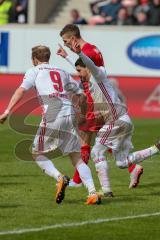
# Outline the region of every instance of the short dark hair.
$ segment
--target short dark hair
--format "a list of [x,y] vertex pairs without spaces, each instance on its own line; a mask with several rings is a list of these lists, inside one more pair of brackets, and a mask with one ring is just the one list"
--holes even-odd
[[81,58],[78,58],[76,62],[75,61],[75,66],[78,66],[86,68],[86,66],[82,60]]
[[77,37],[77,38],[81,38],[81,36],[80,31],[78,26],[73,24],[68,24],[64,26],[60,33],[61,38],[64,34],[69,33]]
[[48,47],[41,45],[39,45],[32,48],[32,59],[36,58],[41,62],[48,62],[50,58],[51,54],[50,49]]

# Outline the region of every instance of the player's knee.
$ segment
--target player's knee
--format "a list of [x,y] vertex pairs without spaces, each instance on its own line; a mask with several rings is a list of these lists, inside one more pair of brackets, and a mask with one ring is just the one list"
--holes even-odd
[[100,150],[95,147],[94,146],[91,152],[91,156],[96,167],[97,164],[97,167],[99,163],[101,163],[106,166],[106,161],[104,160],[106,160],[104,151]]
[[41,160],[42,156],[43,155],[35,154],[32,153],[32,157],[34,161],[38,161]]
[[116,166],[122,169],[127,168],[128,167],[128,163],[125,161],[116,161]]
[[91,156],[93,160],[96,159],[97,159],[104,156],[104,152],[95,147],[93,147],[91,152]]
[[101,171],[101,169],[107,169],[108,168],[107,161],[103,161],[105,160],[101,161],[95,164],[95,167],[97,172]]

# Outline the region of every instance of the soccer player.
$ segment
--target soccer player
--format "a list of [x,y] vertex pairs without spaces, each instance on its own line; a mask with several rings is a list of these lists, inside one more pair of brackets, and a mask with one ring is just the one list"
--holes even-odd
[[[81,79],[80,86],[82,82],[82,89],[85,84],[89,87],[88,91],[84,91],[84,92],[87,96],[87,94],[89,90],[90,95],[92,98],[92,102],[95,120],[93,127],[91,124],[94,123],[89,121],[88,119],[89,127],[88,131],[84,131],[83,127],[85,120],[84,116],[82,114],[78,114],[77,116],[78,120],[78,124],[80,131],[79,131],[81,142],[81,150],[83,151],[81,154],[83,158],[83,159],[87,164],[90,157],[90,153],[87,152],[87,150],[85,154],[84,150],[90,148],[92,138],[94,137],[94,133],[98,132],[99,127],[100,129],[105,122],[105,120],[104,119],[108,117],[108,112],[104,106],[103,101],[104,103],[103,95],[98,86],[96,83],[92,83],[90,82],[90,78],[83,78],[83,73],[80,79]],[[113,195],[110,184],[108,173],[108,163],[104,161],[103,166],[104,164],[103,170],[99,168],[99,164],[96,164],[96,169],[102,190],[100,191],[102,195],[106,196],[113,197]],[[61,45],[59,49],[58,48],[57,54],[65,58],[77,71],[78,73],[78,69],[79,65],[81,65],[84,71],[88,71],[82,61],[76,61],[76,63],[70,58],[65,50],[64,50]],[[77,169],[74,175],[74,178],[80,182],[76,184],[74,180],[70,181],[69,186],[77,187],[82,185],[81,180],[78,173],[78,178],[77,175]],[[90,103],[90,99],[88,99],[87,105],[89,101],[89,105]],[[90,111],[89,114],[91,114]]]
[[[97,116],[95,116],[94,109],[94,100],[89,88],[89,82],[84,81],[83,85],[84,91],[87,96],[87,103],[88,113],[86,116],[86,120],[79,128],[81,131],[81,140],[82,138],[81,147],[81,155],[83,160],[87,163],[88,163],[90,156],[91,149],[90,146],[91,138],[93,133],[96,132],[103,126],[104,122],[100,123],[99,119],[97,122]],[[92,59],[96,66],[101,67],[99,66],[104,67],[104,63],[103,58],[101,53],[96,46],[93,45],[85,41],[81,36],[79,28],[75,25],[71,24],[69,24],[64,27],[60,33],[60,35],[62,38],[65,46],[71,49],[72,47],[72,42],[76,40],[78,43],[80,47],[82,52],[86,54],[88,57]],[[130,176],[131,182],[130,180],[129,188],[132,188],[137,186],[139,182],[140,177],[143,172],[143,167],[137,164],[132,164],[128,169]],[[81,183],[81,180],[79,176],[78,171],[76,171],[74,175],[72,184],[75,186],[80,183]],[[106,162],[106,178],[109,182],[108,175],[108,165]],[[71,64],[74,65],[72,61],[67,57],[66,56],[66,60]],[[97,172],[101,172],[98,167]]]
[[57,182],[56,203],[61,203],[64,198],[65,190],[69,182],[69,178],[67,176],[63,176],[54,165],[51,160],[47,158],[46,153],[54,150],[59,147],[63,154],[68,154],[72,163],[77,169],[84,185],[88,188],[89,195],[85,204],[99,204],[101,201],[100,197],[96,192],[90,169],[82,160],[80,154],[80,143],[75,121],[75,113],[71,101],[69,97],[73,95],[83,104],[85,97],[76,83],[67,72],[63,70],[50,65],[49,66],[50,50],[48,47],[39,45],[32,48],[32,60],[34,67],[28,70],[25,75],[22,83],[18,89],[17,89],[12,97],[6,110],[0,117],[0,123],[4,123],[13,107],[22,99],[25,92],[33,87],[36,89],[38,97],[39,98],[43,108],[42,120],[34,140],[34,143],[32,149],[33,157],[38,166],[48,175],[54,178]]
[[[106,70],[102,67],[97,67],[91,59],[82,52],[78,42],[75,40],[73,40],[71,49],[76,53],[77,53],[89,71],[85,74],[92,74],[92,81],[96,81],[99,87],[104,95],[106,104],[108,107],[110,113],[108,118],[102,128],[100,129],[95,141],[95,143],[92,149],[91,155],[93,159],[94,163],[99,162],[103,162],[105,159],[105,151],[111,148],[116,161],[116,165],[120,168],[127,168],[132,164],[141,162],[146,159],[156,154],[160,151],[160,142],[148,148],[136,152],[130,153],[130,151],[133,147],[131,140],[132,135],[133,127],[131,120],[126,111],[126,110],[121,103],[115,90],[114,90],[106,76]],[[81,69],[79,69],[79,73],[81,74]]]

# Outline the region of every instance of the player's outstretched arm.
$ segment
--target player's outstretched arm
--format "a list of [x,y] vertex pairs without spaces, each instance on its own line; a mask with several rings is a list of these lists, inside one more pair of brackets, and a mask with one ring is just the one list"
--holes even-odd
[[6,120],[9,114],[12,109],[22,98],[25,92],[25,89],[21,87],[19,87],[15,92],[12,97],[10,101],[6,110],[5,111],[1,116],[0,114],[0,123],[3,124]]
[[92,74],[96,79],[97,80],[102,80],[102,78],[104,78],[106,76],[105,69],[100,68],[102,67],[97,67],[93,61],[81,51],[80,47],[76,41],[74,42],[73,40],[71,50],[79,55],[79,56],[87,67],[91,72]]
[[60,45],[62,44],[58,44],[59,48],[57,51],[57,55],[61,56],[61,57],[65,58],[69,55],[68,54],[65,49]]
[[59,44],[59,49],[57,51],[57,55],[61,56],[63,58],[75,69],[76,69],[75,66],[75,62],[68,54],[63,47]]

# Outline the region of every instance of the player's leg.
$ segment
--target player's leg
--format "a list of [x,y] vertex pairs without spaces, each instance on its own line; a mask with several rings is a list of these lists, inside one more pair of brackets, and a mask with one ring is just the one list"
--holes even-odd
[[[128,167],[128,171],[130,174],[130,178],[129,189],[134,188],[136,188],[138,186],[140,179],[140,178],[143,173],[143,167],[141,165],[137,164],[132,164]],[[112,154],[112,149],[108,149],[108,152]]]
[[[120,152],[115,153],[116,163],[119,168],[126,168],[128,167],[132,164],[136,163],[136,164],[141,162],[147,159],[152,157],[153,155],[157,154],[160,150],[160,144],[156,144],[156,145],[150,147],[142,150],[131,153],[129,153],[129,149],[126,148],[126,149]],[[127,153],[128,151],[128,155]]]
[[72,163],[77,169],[79,173],[81,179],[84,185],[88,190],[89,195],[87,200],[86,203],[87,204],[99,204],[101,201],[100,197],[96,192],[96,191],[92,176],[90,169],[84,161],[82,161],[81,157],[79,152],[73,152],[69,154],[70,160],[71,158]]
[[134,188],[138,186],[140,178],[143,173],[143,167],[141,165],[137,164],[131,164],[124,167],[123,167],[125,162],[124,160],[126,159],[129,154],[129,153],[133,147],[132,144],[131,139],[131,135],[127,136],[129,137],[126,136],[120,143],[119,147],[115,150],[113,150],[113,154],[115,157],[116,161],[116,165],[121,168],[127,168],[128,167],[130,174],[130,181],[129,188]]
[[139,184],[140,178],[143,173],[143,167],[141,165],[137,164],[131,164],[128,169],[130,174],[130,178],[129,189],[134,188],[136,188]]
[[[129,152],[133,147],[130,139],[132,138],[130,136],[128,141],[128,139],[127,136],[132,134],[132,125],[128,118],[128,122],[126,121],[118,120],[107,125],[107,124],[100,130],[99,139],[100,140],[96,142],[103,143],[101,144],[109,147],[107,148],[111,148],[114,156],[116,155],[116,160],[117,158],[117,156],[123,159],[127,156]],[[134,164],[134,165],[129,166],[130,175],[131,181],[130,186],[132,186],[136,187],[139,181],[139,179],[141,175],[143,172],[143,168],[139,165]],[[125,116],[125,120],[127,119]],[[102,148],[101,146],[98,148]],[[120,153],[122,152],[123,154]],[[126,140],[127,138],[127,142]],[[121,156],[122,154],[122,158]]]
[[110,183],[108,172],[108,163],[106,157],[106,151],[111,147],[103,144],[104,138],[104,136],[109,135],[108,129],[110,129],[112,128],[111,124],[104,124],[97,134],[95,141],[95,143],[92,149],[91,154],[93,161],[95,165],[96,170],[100,183],[102,190],[105,196],[113,196],[111,188]]
[[40,154],[35,155],[37,154],[33,155],[33,158],[38,166],[41,168],[44,173],[53,178],[57,181],[58,181],[59,177],[63,176],[62,175],[56,168],[52,161],[49,159],[43,154],[44,155]]
[[69,177],[61,174],[50,159],[49,160],[47,156],[45,153],[53,151],[57,148],[58,148],[60,143],[61,143],[62,139],[59,139],[59,131],[62,124],[65,128],[65,119],[61,118],[53,121],[54,122],[45,123],[42,121],[35,137],[34,142],[32,149],[33,158],[37,164],[46,174],[55,179],[57,183],[56,200],[57,203],[61,203],[64,198],[65,194],[65,189],[66,187],[69,183]]
[[[112,141],[113,149],[113,154],[121,158],[122,155],[122,159],[126,158],[130,151],[133,147],[131,140],[131,136],[133,131],[133,126],[131,122],[129,117],[126,115],[123,117],[122,115],[121,119],[117,120],[114,124],[114,126],[110,135],[108,139]],[[130,181],[129,188],[137,187],[139,183],[140,178],[143,172],[143,168],[141,165],[133,163],[134,164],[129,165],[128,170],[130,174]]]
[[[91,142],[92,132],[86,131],[87,132],[83,131],[80,131],[79,133],[81,141],[81,157],[83,161],[84,161],[87,165],[90,157],[91,148],[90,145]],[[72,180],[70,181],[69,186],[77,187],[82,185],[81,184],[82,182],[77,169],[75,169],[75,172]]]
[[58,204],[61,203],[64,198],[65,194],[65,189],[66,187],[69,183],[69,177],[64,175],[60,173],[51,160],[46,157],[45,155],[40,154],[38,155],[33,155],[33,157],[38,166],[41,168],[43,172],[47,174],[49,176],[55,179],[57,183],[56,185],[57,185],[56,197],[56,201]]
[[[49,123],[45,123],[42,119],[42,121],[35,137],[32,149],[32,152],[33,158],[39,167],[48,175],[52,177],[57,180],[61,174],[55,167],[51,160],[46,157],[45,152],[49,152],[49,150],[53,150],[57,148],[58,146],[56,137],[55,139],[52,138],[52,134],[54,131],[53,127],[52,129]],[[58,132],[55,132],[55,137],[57,133]],[[53,125],[57,122],[55,120],[55,122]],[[56,126],[57,126],[56,124],[55,128],[56,130]]]
[[157,145],[154,145],[148,148],[138,151],[134,152],[129,154],[128,157],[129,164],[135,163],[139,163],[151,157],[156,154],[160,151],[160,147],[159,144],[155,144]]
[[97,194],[95,188],[90,169],[85,162],[82,161],[80,153],[80,141],[79,137],[78,132],[74,124],[74,116],[68,116],[68,118],[66,118],[66,130],[65,132],[61,132],[60,130],[60,135],[59,137],[63,140],[59,146],[59,148],[62,152],[64,154],[68,154],[72,162],[72,163],[77,169],[84,185],[87,187],[89,194],[89,196],[86,203],[89,204],[99,204],[101,200],[100,196]]
[[106,196],[113,197],[113,194],[111,189],[109,177],[108,172],[108,162],[107,162],[105,154],[107,149],[108,149],[107,147],[99,143],[98,139],[96,139],[96,142],[92,149],[91,154],[91,156],[95,165],[96,171],[98,176],[102,191],[103,195]]

